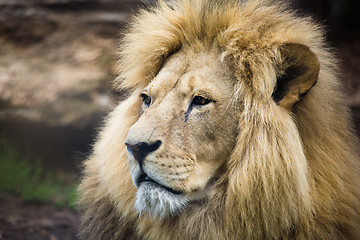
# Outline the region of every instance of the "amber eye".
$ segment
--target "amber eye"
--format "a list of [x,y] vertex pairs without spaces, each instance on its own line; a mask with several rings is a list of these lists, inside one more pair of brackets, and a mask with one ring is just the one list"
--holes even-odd
[[140,95],[142,99],[144,104],[147,106],[149,106],[151,102],[151,97],[145,94],[142,94]]
[[211,102],[211,100],[200,96],[195,96],[192,101],[192,105],[205,105]]

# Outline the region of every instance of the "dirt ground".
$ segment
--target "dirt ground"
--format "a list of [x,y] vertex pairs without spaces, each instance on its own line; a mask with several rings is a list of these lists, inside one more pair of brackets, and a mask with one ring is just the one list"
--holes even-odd
[[21,201],[18,197],[2,194],[0,197],[0,240],[11,240],[74,240],[78,239],[76,235],[79,223],[79,218],[77,213],[67,209],[57,207],[53,204],[26,203]]

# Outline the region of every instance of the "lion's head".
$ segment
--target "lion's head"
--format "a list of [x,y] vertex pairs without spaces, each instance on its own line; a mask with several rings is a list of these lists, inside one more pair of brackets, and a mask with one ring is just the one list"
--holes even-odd
[[228,66],[222,61],[219,52],[215,50],[207,52],[194,53],[189,49],[185,49],[170,57],[156,76],[142,91],[139,97],[141,104],[139,109],[140,115],[138,120],[130,129],[125,142],[128,150],[128,160],[133,182],[137,188],[135,207],[141,212],[145,211],[162,216],[177,213],[194,201],[202,201],[211,187],[224,172],[224,167],[234,147],[238,130],[238,124],[235,104],[231,103],[235,81]]
[[349,118],[335,74],[336,63],[323,42],[322,30],[309,19],[299,18],[281,4],[275,4],[268,1],[253,1],[178,0],[165,2],[161,1],[155,7],[142,11],[133,21],[123,39],[120,53],[119,76],[120,86],[132,90],[131,95],[110,114],[95,146],[93,154],[86,163],[84,179],[80,187],[81,203],[85,210],[83,217],[83,239],[339,239],[356,238],[360,219],[359,167],[356,140],[349,125]]

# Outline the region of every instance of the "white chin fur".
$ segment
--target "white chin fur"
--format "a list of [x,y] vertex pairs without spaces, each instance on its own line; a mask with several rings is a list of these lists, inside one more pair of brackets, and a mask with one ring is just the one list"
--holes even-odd
[[139,214],[146,212],[155,218],[158,217],[163,218],[172,215],[176,214],[185,208],[189,201],[188,197],[181,195],[177,195],[170,192],[149,182],[143,182],[139,187],[136,194],[135,208],[136,208]]

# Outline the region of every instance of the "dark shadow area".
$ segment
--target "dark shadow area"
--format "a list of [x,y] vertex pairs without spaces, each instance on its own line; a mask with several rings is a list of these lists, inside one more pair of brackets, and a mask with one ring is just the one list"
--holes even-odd
[[17,120],[0,121],[0,130],[8,140],[24,153],[31,159],[41,159],[46,168],[54,170],[62,175],[71,175],[77,173],[83,160],[87,157],[90,152],[92,142],[96,135],[96,125],[91,125],[80,129],[69,126],[51,126],[40,123],[15,119]]

